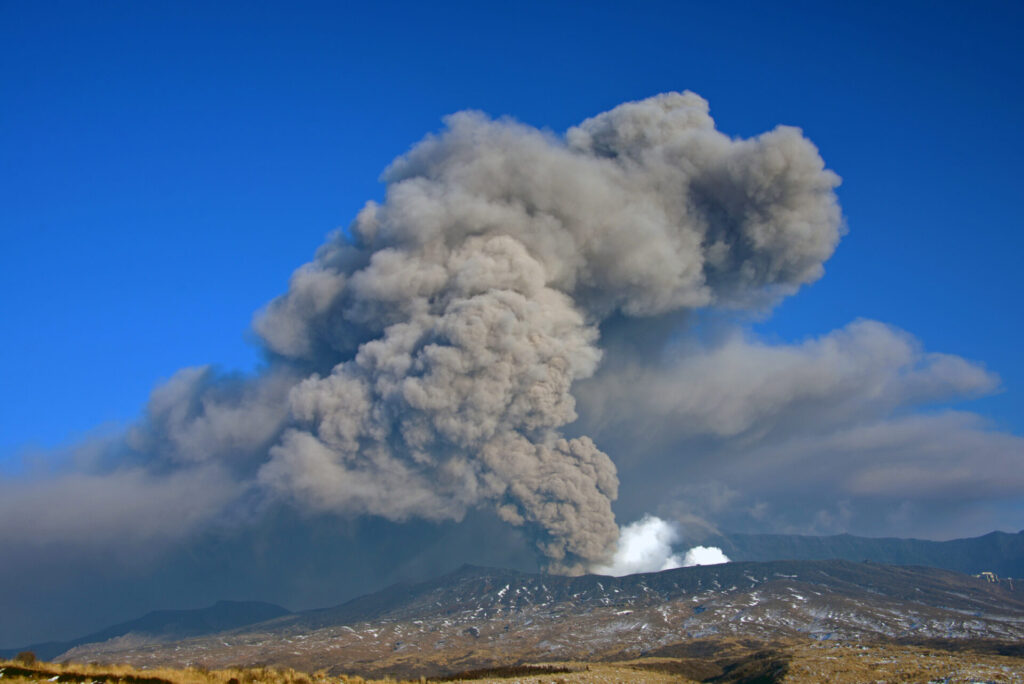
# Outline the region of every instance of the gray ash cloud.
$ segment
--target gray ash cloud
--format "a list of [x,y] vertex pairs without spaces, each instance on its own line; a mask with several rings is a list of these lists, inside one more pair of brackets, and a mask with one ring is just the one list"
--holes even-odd
[[34,517],[39,524],[0,525],[8,536],[90,545],[142,537],[154,544],[178,544],[210,522],[253,520],[283,502],[311,515],[374,516],[391,521],[457,521],[479,508],[527,531],[549,571],[573,574],[612,557],[619,533],[612,507],[620,489],[616,465],[592,438],[565,431],[578,418],[574,384],[595,375],[602,362],[601,326],[611,320],[634,336],[663,337],[666,319],[699,309],[765,307],[820,276],[843,231],[834,189],[839,180],[797,128],[781,127],[751,139],[733,139],[716,130],[704,99],[687,91],[626,103],[582,122],[562,136],[469,111],[447,117],[443,131],[419,141],[383,173],[387,193],[382,203],[369,202],[346,230],[334,233],[292,277],[287,291],[259,312],[253,326],[267,349],[269,363],[256,375],[229,375],[204,367],[184,369],[152,393],[144,419],[121,436],[74,448],[70,466],[42,477],[2,485],[23,512],[54,491],[76,506],[48,506]]
[[293,276],[287,293],[271,303],[255,322],[256,330],[282,363],[316,370],[291,388],[289,423],[258,472],[259,483],[313,508],[389,518],[460,519],[471,506],[494,506],[504,520],[533,529],[551,570],[571,573],[610,556],[618,534],[611,506],[619,488],[614,462],[587,437],[565,439],[560,430],[577,418],[572,384],[593,375],[603,357],[597,327],[611,315],[626,315],[642,327],[644,318],[699,308],[763,306],[819,277],[842,232],[834,189],[839,180],[796,128],[781,127],[750,140],[733,140],[716,130],[705,101],[693,93],[671,93],[619,106],[571,128],[563,138],[511,121],[466,111],[446,118],[446,130],[417,144],[383,173],[388,190],[383,204],[369,202],[346,232],[336,234]]

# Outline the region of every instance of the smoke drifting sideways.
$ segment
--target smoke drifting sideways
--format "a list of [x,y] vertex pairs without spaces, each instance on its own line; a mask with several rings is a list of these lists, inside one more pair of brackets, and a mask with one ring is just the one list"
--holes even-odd
[[268,351],[268,367],[255,377],[221,376],[207,368],[184,369],[152,395],[145,420],[89,461],[95,477],[138,471],[140,481],[204,482],[203,513],[189,518],[240,516],[282,500],[314,513],[437,521],[460,520],[471,508],[492,508],[504,521],[528,531],[550,572],[573,574],[614,562],[619,532],[612,509],[619,485],[615,464],[589,437],[562,434],[577,417],[572,384],[593,375],[601,362],[600,325],[613,317],[636,324],[703,308],[763,308],[820,277],[844,230],[834,189],[840,181],[798,129],[784,126],[750,139],[732,139],[716,130],[705,99],[685,91],[622,104],[556,136],[513,121],[465,111],[446,118],[443,132],[425,138],[383,172],[387,195],[382,203],[369,202],[346,231],[335,232],[292,277],[287,291],[258,314],[253,325]]

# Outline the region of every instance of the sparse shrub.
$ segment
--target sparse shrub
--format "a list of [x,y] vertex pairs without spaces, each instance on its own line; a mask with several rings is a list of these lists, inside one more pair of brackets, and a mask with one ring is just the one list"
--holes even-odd
[[14,659],[16,661],[26,665],[32,665],[37,662],[37,658],[34,652],[30,651],[22,651],[17,654]]
[[464,671],[459,673],[433,678],[429,681],[440,682],[493,678],[502,678],[525,677],[568,673],[572,671],[565,667],[542,665],[514,665],[510,666],[501,666]]

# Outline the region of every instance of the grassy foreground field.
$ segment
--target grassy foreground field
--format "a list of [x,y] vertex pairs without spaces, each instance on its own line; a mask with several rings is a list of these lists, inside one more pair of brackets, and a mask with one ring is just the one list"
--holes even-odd
[[867,682],[932,682],[946,684],[973,682],[1024,683],[1024,658],[1012,644],[1006,656],[1006,648],[980,643],[977,648],[949,647],[943,644],[918,645],[811,642],[776,643],[759,648],[732,643],[697,641],[663,649],[647,658],[609,662],[573,662],[518,665],[463,672],[442,678],[404,680],[388,678],[372,679],[348,675],[330,675],[325,671],[306,673],[287,668],[265,667],[210,670],[202,667],[141,669],[125,665],[25,662],[30,659],[0,662],[0,684],[12,684],[53,682],[64,684],[391,684],[438,682],[471,682],[475,684],[586,684],[689,682],[768,684],[775,682],[849,684]]

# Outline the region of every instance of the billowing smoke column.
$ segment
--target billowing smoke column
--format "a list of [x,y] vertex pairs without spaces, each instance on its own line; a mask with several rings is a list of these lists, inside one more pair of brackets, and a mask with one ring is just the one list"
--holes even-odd
[[576,419],[572,382],[593,375],[602,357],[597,326],[612,314],[643,318],[693,308],[762,306],[819,277],[841,234],[840,214],[833,190],[840,179],[825,168],[816,148],[795,128],[781,127],[749,140],[733,140],[715,130],[706,101],[690,92],[670,93],[618,106],[569,130],[563,139],[512,121],[466,112],[448,117],[442,134],[424,139],[385,171],[386,201],[367,204],[346,233],[337,233],[291,279],[290,288],[257,318],[256,329],[276,358],[275,388],[291,377],[287,417],[254,419],[253,426],[279,426],[257,478],[261,484],[318,510],[403,518],[460,519],[470,507],[492,506],[504,520],[533,530],[551,571],[574,573],[611,558],[619,534],[611,508],[619,484],[613,461],[586,436],[567,440],[559,430]]

